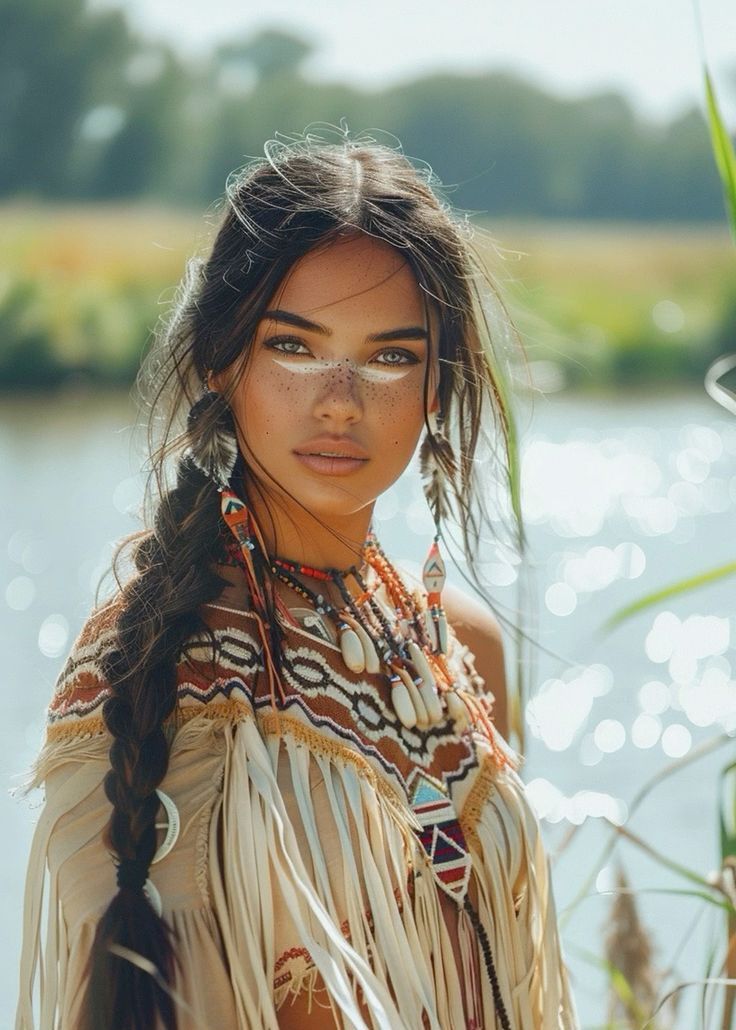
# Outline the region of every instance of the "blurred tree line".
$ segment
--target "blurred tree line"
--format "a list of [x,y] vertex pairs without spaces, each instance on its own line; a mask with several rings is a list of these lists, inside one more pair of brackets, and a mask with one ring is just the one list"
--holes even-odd
[[723,206],[704,119],[696,106],[661,128],[640,121],[624,98],[610,92],[575,101],[559,99],[506,72],[480,75],[436,74],[378,91],[363,91],[338,83],[317,83],[306,78],[301,69],[314,48],[307,41],[284,31],[269,30],[216,47],[204,60],[185,61],[170,46],[145,40],[132,31],[122,10],[88,11],[83,0],[0,0],[0,197],[95,200],[143,198],[196,207],[220,195],[228,172],[262,153],[264,141],[278,132],[300,132],[311,122],[347,123],[353,133],[374,125],[397,135],[407,153],[427,161],[452,191],[450,198],[459,207],[492,215],[660,220],[722,220]]

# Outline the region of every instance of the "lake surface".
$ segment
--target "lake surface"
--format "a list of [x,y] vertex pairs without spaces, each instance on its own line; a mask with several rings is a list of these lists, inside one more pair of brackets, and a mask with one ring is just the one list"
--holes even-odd
[[[610,920],[617,861],[622,861],[651,942],[663,994],[679,982],[704,976],[709,945],[723,946],[725,920],[715,907],[682,893],[651,893],[652,888],[680,890],[693,886],[627,839],[600,861],[613,824],[622,824],[665,857],[704,875],[718,866],[718,772],[735,757],[736,713],[733,577],[643,611],[606,634],[602,624],[618,608],[669,583],[733,560],[736,498],[736,422],[704,395],[686,393],[659,397],[577,397],[558,395],[537,399],[533,414],[523,411],[523,501],[530,547],[522,590],[513,552],[489,542],[482,556],[493,607],[532,638],[520,655],[507,628],[507,667],[511,681],[521,660],[532,701],[527,705],[524,777],[541,819],[552,863],[558,912],[582,1022],[588,1028],[606,1022],[605,982],[598,966]],[[0,740],[0,777],[9,789],[31,761],[40,745],[46,704],[65,656],[93,601],[95,588],[111,557],[113,542],[138,527],[133,513],[142,493],[141,461],[131,433],[134,414],[126,397],[85,395],[3,401],[0,407],[0,616],[8,709]],[[3,839],[1,887],[7,922],[0,968],[0,1027],[13,1024],[25,864],[40,798],[20,802],[3,793],[0,799]],[[377,507],[381,541],[391,556],[423,561],[432,527],[410,474]],[[700,1026],[697,988],[681,990],[679,1012],[668,1024],[687,1030]],[[678,761],[683,767],[655,787],[633,814],[630,808],[637,791],[651,776]],[[697,749],[727,733],[726,743],[695,761]],[[569,908],[581,890],[585,899]]]

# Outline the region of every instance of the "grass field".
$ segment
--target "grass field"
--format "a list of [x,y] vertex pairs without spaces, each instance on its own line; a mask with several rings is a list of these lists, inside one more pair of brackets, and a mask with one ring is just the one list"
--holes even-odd
[[[620,383],[697,381],[712,358],[727,348],[736,330],[736,281],[733,248],[725,226],[500,221],[481,224],[473,242],[512,313],[532,363],[554,363],[562,372],[561,382],[580,387]],[[131,378],[157,320],[171,303],[189,253],[206,251],[220,214],[214,207],[207,212],[171,210],[145,205],[45,205],[7,204],[0,207],[0,369],[5,386],[53,385],[69,374],[122,383]]]
[[570,368],[579,360],[591,375],[580,369],[574,377],[581,386],[611,374],[614,381],[635,378],[638,370],[646,381],[695,378],[728,342],[731,322],[736,322],[736,270],[732,244],[726,226],[616,224],[612,223],[500,223],[490,229],[500,252],[484,247],[490,268],[505,290],[531,357],[561,361]]

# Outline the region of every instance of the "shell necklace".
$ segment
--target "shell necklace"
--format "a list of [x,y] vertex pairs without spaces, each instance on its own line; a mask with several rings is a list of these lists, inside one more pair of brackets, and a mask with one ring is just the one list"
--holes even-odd
[[[469,723],[468,711],[459,694],[446,660],[448,625],[438,597],[444,579],[444,569],[436,547],[425,565],[424,584],[428,591],[429,607],[423,612],[380,547],[375,534],[370,532],[363,549],[364,562],[374,574],[374,584],[369,584],[355,565],[346,570],[319,569],[276,556],[271,558],[271,569],[274,576],[310,603],[318,616],[326,616],[334,623],[343,660],[348,669],[357,673],[385,674],[391,685],[391,700],[397,716],[406,729],[424,729],[445,722],[448,715],[460,729]],[[342,603],[336,606],[324,594],[306,586],[299,577],[336,586]],[[381,585],[388,602],[378,593]],[[348,585],[352,579],[354,590]]]
[[[317,616],[326,617],[334,624],[343,662],[354,673],[385,674],[391,686],[391,701],[397,717],[406,729],[426,730],[451,718],[458,733],[470,724],[477,706],[475,697],[456,683],[447,661],[448,631],[440,594],[445,581],[445,567],[435,539],[422,571],[427,603],[424,611],[382,549],[374,533],[370,531],[363,548],[363,564],[371,569],[373,582],[369,584],[355,565],[344,571],[332,568],[320,569],[277,556],[267,556],[271,574],[308,602]],[[253,567],[253,555],[258,546],[248,508],[233,492],[223,490],[223,515],[238,544],[231,551],[248,572]],[[341,601],[334,605],[326,595],[326,587],[311,589],[302,579],[336,586]],[[287,608],[283,613],[295,620]]]

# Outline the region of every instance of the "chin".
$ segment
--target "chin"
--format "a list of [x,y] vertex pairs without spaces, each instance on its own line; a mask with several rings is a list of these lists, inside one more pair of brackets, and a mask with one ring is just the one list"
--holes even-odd
[[333,518],[346,518],[353,515],[374,503],[377,497],[372,494],[339,492],[333,488],[316,488],[318,489],[298,491],[292,488],[292,495],[312,514],[326,520]]
[[[382,468],[381,482],[375,482],[375,476],[367,477],[359,472],[350,476],[321,476],[310,474],[296,460],[291,468],[287,462],[279,466],[278,471],[262,459],[265,469],[261,478],[267,497],[281,509],[291,511],[295,518],[308,517],[303,509],[322,520],[349,518],[369,506],[399,478],[402,469]],[[283,490],[270,477],[284,484]],[[251,457],[254,467],[258,467]]]

